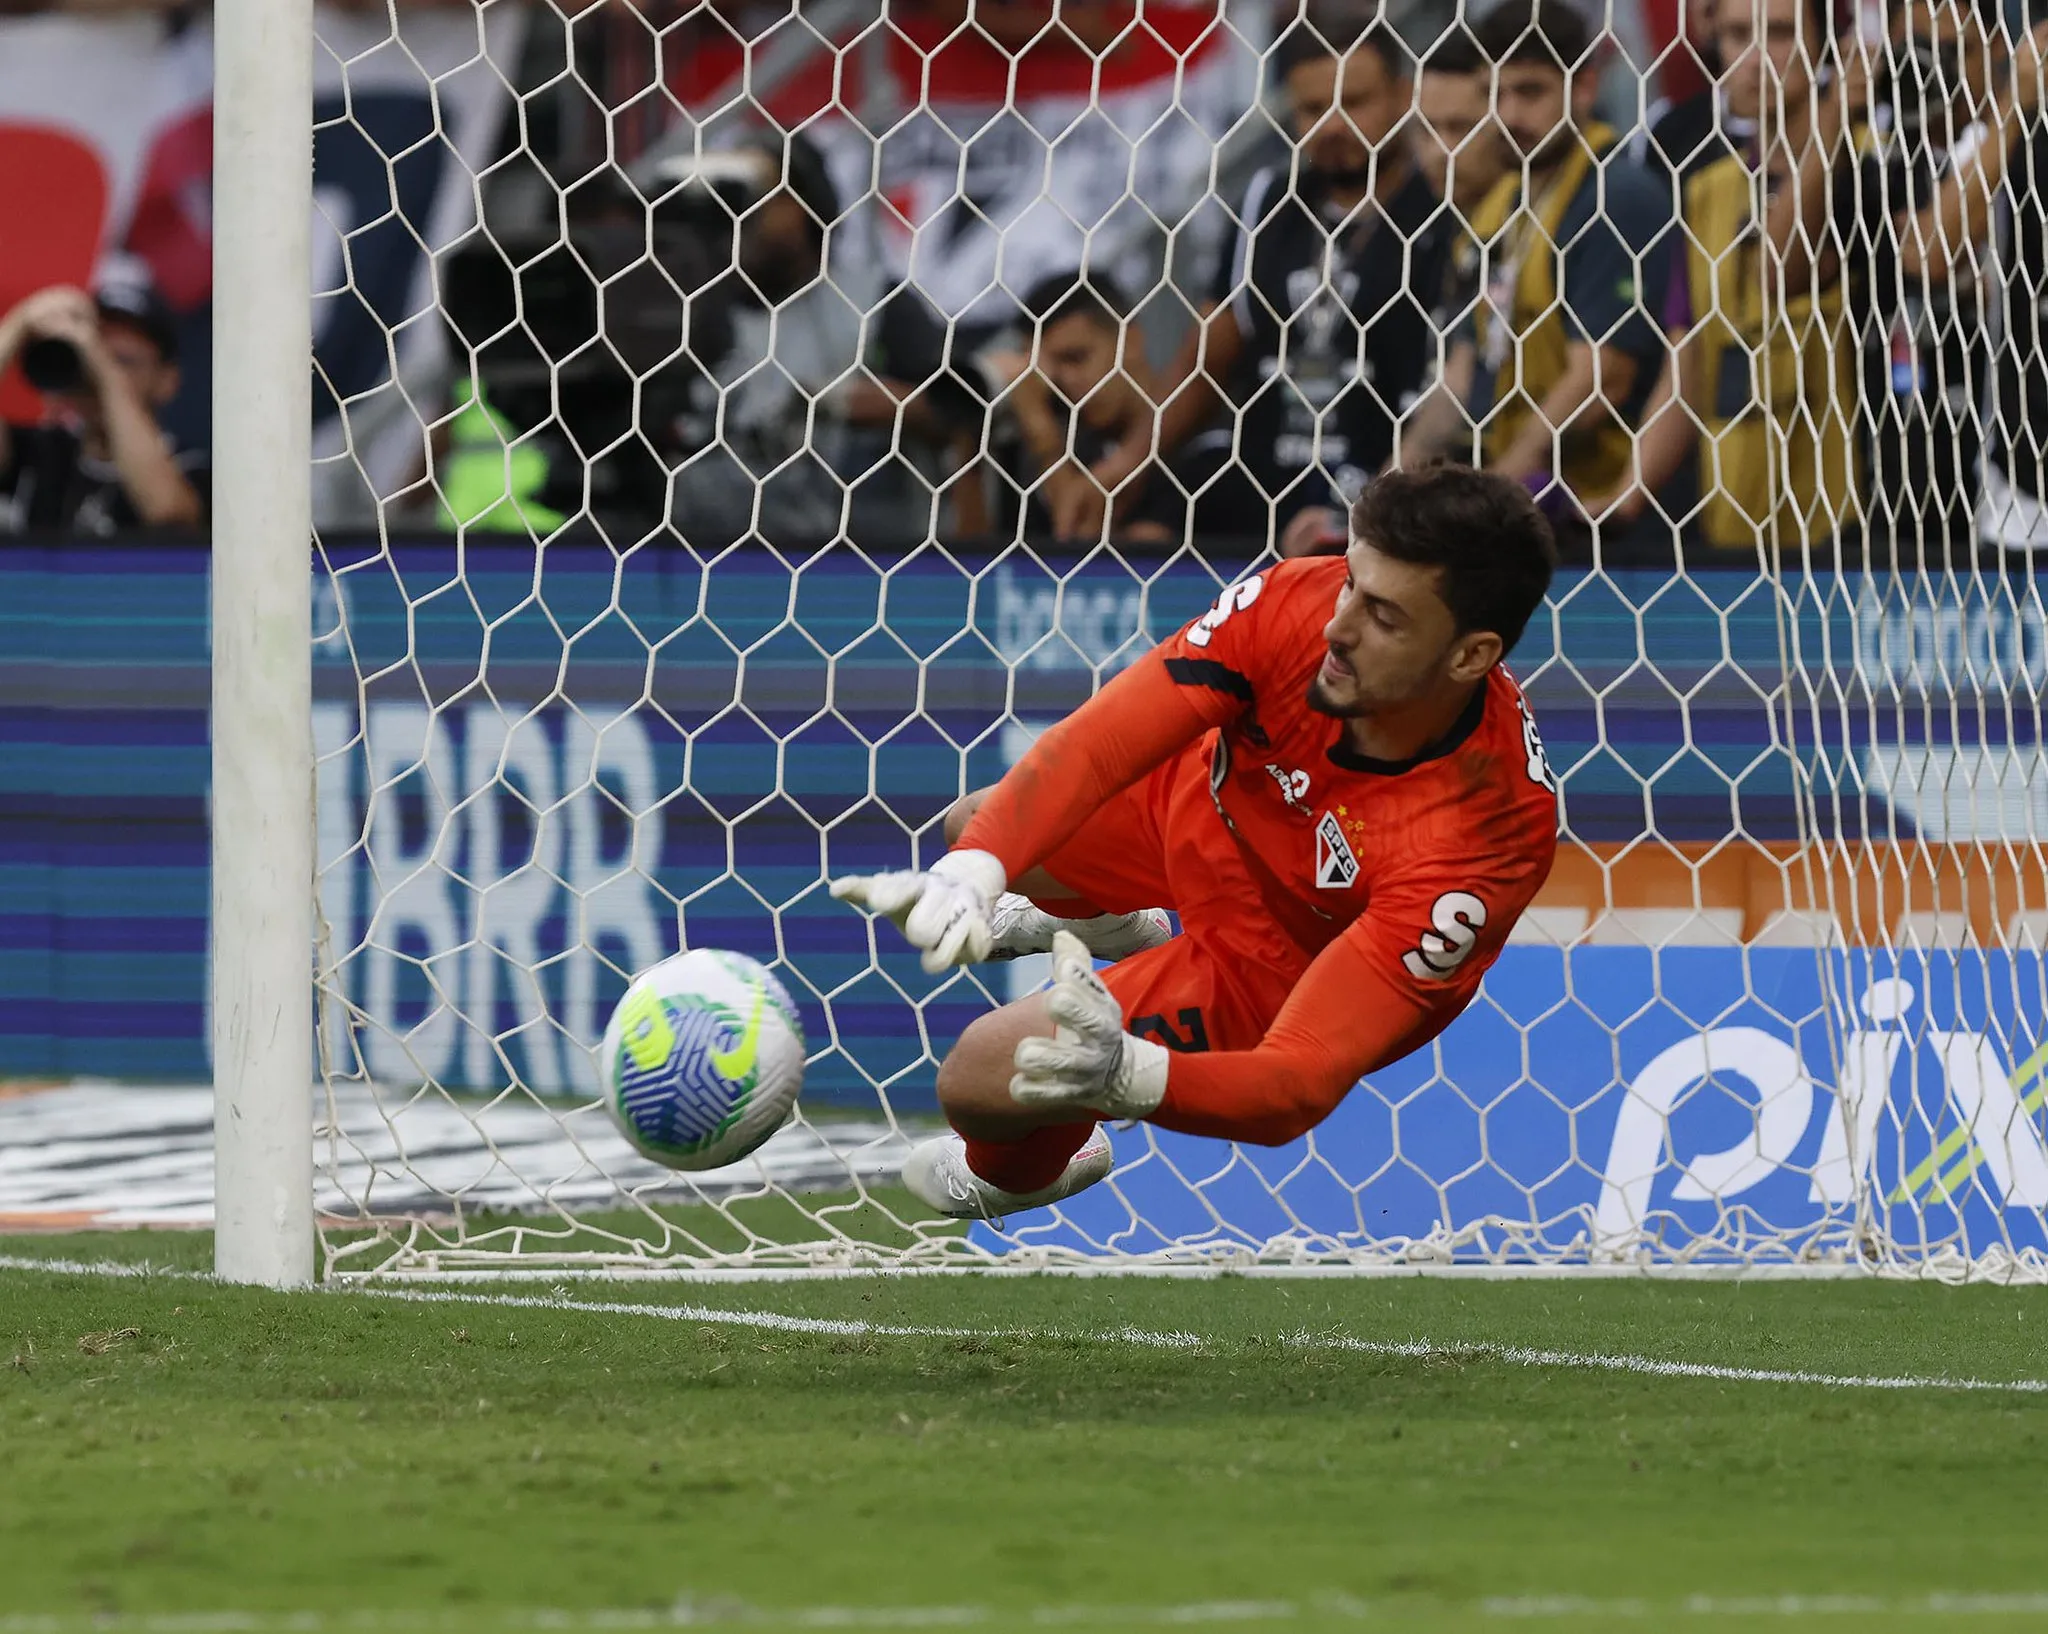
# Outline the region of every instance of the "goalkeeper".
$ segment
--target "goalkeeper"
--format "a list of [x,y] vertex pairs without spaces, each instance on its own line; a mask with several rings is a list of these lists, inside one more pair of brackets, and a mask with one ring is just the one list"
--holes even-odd
[[[1426,1045],[1462,1010],[1552,866],[1557,800],[1529,706],[1501,663],[1544,598],[1555,558],[1551,531],[1521,484],[1458,466],[1384,475],[1352,507],[1348,555],[1283,563],[1224,590],[1210,611],[1153,650],[1037,742],[996,786],[963,799],[946,820],[952,850],[928,870],[837,879],[832,894],[894,921],[932,970],[1051,944],[1054,985],[973,1022],[941,1064],[937,1093],[956,1134],[920,1144],[905,1165],[905,1186],[941,1215],[990,1218],[1055,1202],[1107,1176],[1113,1160],[1102,1120],[1141,1119],[1175,1131],[1274,1145],[1296,1138],[1325,1118],[1362,1076]],[[1179,914],[1182,934],[1150,947],[1142,911],[1159,904]],[[1078,928],[1105,954],[1141,947],[1100,977]]]

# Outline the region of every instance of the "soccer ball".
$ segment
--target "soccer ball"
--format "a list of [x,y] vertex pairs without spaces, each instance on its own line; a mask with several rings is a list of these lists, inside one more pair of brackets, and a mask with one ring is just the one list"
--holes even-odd
[[640,1153],[672,1169],[710,1170],[740,1160],[764,1143],[786,1120],[801,1090],[806,1051],[797,1011],[781,983],[757,961],[731,951],[699,949],[672,956],[635,977],[612,1015],[600,1049],[599,1064],[604,1104],[627,1139]]

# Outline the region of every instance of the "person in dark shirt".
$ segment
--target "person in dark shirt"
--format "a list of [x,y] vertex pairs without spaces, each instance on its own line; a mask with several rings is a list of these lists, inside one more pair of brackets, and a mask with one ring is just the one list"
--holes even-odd
[[2006,186],[1997,203],[1995,225],[1996,263],[2002,278],[1995,305],[1990,399],[1986,407],[1976,534],[1980,543],[2026,554],[2048,550],[2048,119],[2038,105],[2026,119],[2009,160]]
[[[1111,278],[1074,272],[1048,276],[1026,292],[1022,304],[1035,332],[1031,352],[1016,359],[1007,400],[1015,436],[1001,439],[997,452],[1005,492],[999,500],[999,530],[1009,532],[1022,495],[1026,532],[1072,538],[1073,518],[1095,488],[1088,469],[1126,439],[1149,440],[1152,420],[1151,384],[1125,293]],[[1116,517],[1115,537],[1128,542],[1169,543],[1180,540],[1186,504],[1174,483],[1156,480]]]
[[[1748,20],[1723,16],[1724,7],[1713,0],[1692,0],[1685,9],[1693,36],[1674,48],[1695,56],[1709,83],[1677,101],[1660,99],[1646,111],[1645,120],[1629,140],[1628,155],[1655,176],[1661,174],[1675,182],[1673,214],[1682,208],[1682,186],[1698,170],[1755,140],[1757,121],[1732,109],[1722,81],[1727,60],[1722,39],[1729,25],[1744,26]],[[1745,6],[1749,0],[1729,0],[1729,6]]]
[[1415,115],[1408,130],[1416,162],[1453,216],[1455,231],[1434,320],[1439,357],[1428,388],[1402,424],[1396,462],[1409,458],[1408,440],[1416,434],[1430,440],[1431,451],[1473,463],[1477,458],[1470,408],[1475,389],[1476,357],[1470,318],[1481,295],[1477,249],[1465,229],[1506,172],[1511,154],[1492,112],[1492,70],[1462,26],[1448,31],[1422,60],[1417,78]]
[[[1488,10],[1475,35],[1493,69],[1496,117],[1517,159],[1477,209],[1460,252],[1485,293],[1470,312],[1478,363],[1474,407],[1484,406],[1482,446],[1487,467],[1529,484],[1574,546],[1587,531],[1582,508],[1589,496],[1608,493],[1633,467],[1635,426],[1665,364],[1667,346],[1653,314],[1667,293],[1673,237],[1667,190],[1624,156],[1618,133],[1600,122],[1579,123],[1577,89],[1593,49],[1584,21],[1564,0],[1513,0]],[[1418,415],[1402,442],[1403,463],[1425,462],[1464,439],[1464,417],[1447,411]]]
[[[1989,379],[1990,337],[1985,318],[1989,213],[1965,194],[1999,191],[1984,165],[1994,151],[2002,164],[2039,95],[2038,76],[2024,74],[1987,123],[1974,116],[1990,103],[1991,32],[1972,5],[1922,3],[1898,8],[1891,37],[1901,69],[1885,87],[1884,139],[1840,170],[1833,208],[1855,292],[1854,342],[1861,361],[1864,446],[1872,478],[1865,521],[1873,544],[1891,546],[1898,564],[1968,552],[1974,521],[1982,438],[1980,415]],[[1944,191],[1955,193],[1958,211],[1945,218],[1939,202]]]
[[1416,78],[1415,113],[1408,130],[1415,161],[1434,193],[1461,219],[1470,219],[1506,171],[1510,155],[1491,110],[1492,70],[1469,34],[1460,28],[1447,32],[1420,61]]
[[177,393],[174,325],[167,310],[147,286],[122,284],[104,287],[96,298],[70,286],[52,286],[29,297],[0,318],[0,372],[19,359],[50,408],[40,425],[0,425],[0,532],[36,531],[104,535],[142,529],[198,527],[204,516],[204,459],[171,446],[156,417]]
[[1254,176],[1240,212],[1237,239],[1212,280],[1197,323],[1171,370],[1154,439],[1126,440],[1093,467],[1100,495],[1112,495],[1119,512],[1165,476],[1154,461],[1180,456],[1180,478],[1194,494],[1197,532],[1271,539],[1287,553],[1302,553],[1341,524],[1341,510],[1389,458],[1397,419],[1424,386],[1437,361],[1433,310],[1457,225],[1417,166],[1401,130],[1412,109],[1413,85],[1406,52],[1390,29],[1376,24],[1337,46],[1308,25],[1297,25],[1275,48],[1274,58],[1286,95],[1299,164],[1270,166]]
[[842,234],[843,208],[820,149],[803,133],[757,132],[710,156],[684,149],[646,170],[646,185],[704,199],[716,162],[744,202],[735,228],[722,203],[707,211],[713,243],[729,231],[733,263],[692,295],[683,368],[687,405],[666,434],[676,461],[666,484],[670,520],[692,543],[712,549],[753,534],[778,542],[816,544],[847,528],[863,539],[918,537],[953,453],[979,447],[985,403],[978,378],[960,360],[952,331],[913,285],[893,284],[859,242]]

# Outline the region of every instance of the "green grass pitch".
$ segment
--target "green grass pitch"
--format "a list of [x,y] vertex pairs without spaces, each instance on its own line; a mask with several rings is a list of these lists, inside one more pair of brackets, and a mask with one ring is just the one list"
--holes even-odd
[[[2048,1551],[2039,1514],[2048,1462],[2048,1391],[2007,1386],[2048,1378],[2048,1291],[1883,1284],[1591,1281],[927,1278],[792,1284],[571,1284],[570,1302],[697,1310],[687,1318],[545,1305],[546,1286],[279,1295],[172,1276],[127,1277],[0,1268],[0,1634],[638,1627],[1154,1627],[1198,1623],[1250,1629],[2037,1628],[2048,1624]],[[0,1239],[0,1255],[204,1266],[210,1245],[198,1235]],[[1657,1371],[1666,1362],[1895,1381],[1972,1378],[2000,1388],[1799,1382]],[[1632,1371],[1584,1364],[1595,1355],[1653,1363]]]

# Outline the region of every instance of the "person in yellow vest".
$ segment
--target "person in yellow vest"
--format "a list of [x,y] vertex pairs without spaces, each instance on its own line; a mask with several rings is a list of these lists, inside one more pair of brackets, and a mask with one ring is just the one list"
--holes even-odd
[[440,523],[443,528],[530,533],[544,538],[563,526],[567,517],[537,499],[548,478],[548,456],[531,439],[522,439],[513,425],[493,407],[470,379],[456,382],[444,450],[436,463]]
[[1567,535],[1585,528],[1575,497],[1612,490],[1633,466],[1633,424],[1666,363],[1667,345],[1648,305],[1667,287],[1672,246],[1669,193],[1622,153],[1615,130],[1574,115],[1573,83],[1591,71],[1589,30],[1568,0],[1502,0],[1477,26],[1476,41],[1493,68],[1495,115],[1517,161],[1476,210],[1471,235],[1483,297],[1474,308],[1484,463],[1491,469],[1529,483]]
[[1693,171],[1682,188],[1686,252],[1676,269],[1676,375],[1644,414],[1639,467],[1606,504],[1596,500],[1590,509],[1625,519],[1638,515],[1688,456],[1697,455],[1699,497],[1695,526],[1703,542],[1716,548],[1775,551],[1821,543],[1856,519],[1855,359],[1845,325],[1842,281],[1837,263],[1795,266],[1771,245],[1767,227],[1801,155],[1813,146],[1858,141],[1858,129],[1842,130],[1838,108],[1850,100],[1860,127],[1862,88],[1821,98],[1841,68],[1817,0],[1728,0],[1717,11],[1716,37],[1723,68],[1720,89],[1728,114],[1756,135]]
[[1793,184],[1777,190],[1769,213],[1770,235],[1790,287],[1839,285],[1860,383],[1861,522],[1868,560],[1933,572],[1974,570],[1983,544],[2037,553],[2048,543],[2040,496],[2048,491],[2040,440],[2048,417],[2048,188],[2048,24],[2036,16],[2026,31],[2000,0],[1903,0],[1885,8],[1886,36],[1842,43],[1843,68],[1813,99],[1812,139],[1790,145],[1799,167]]

